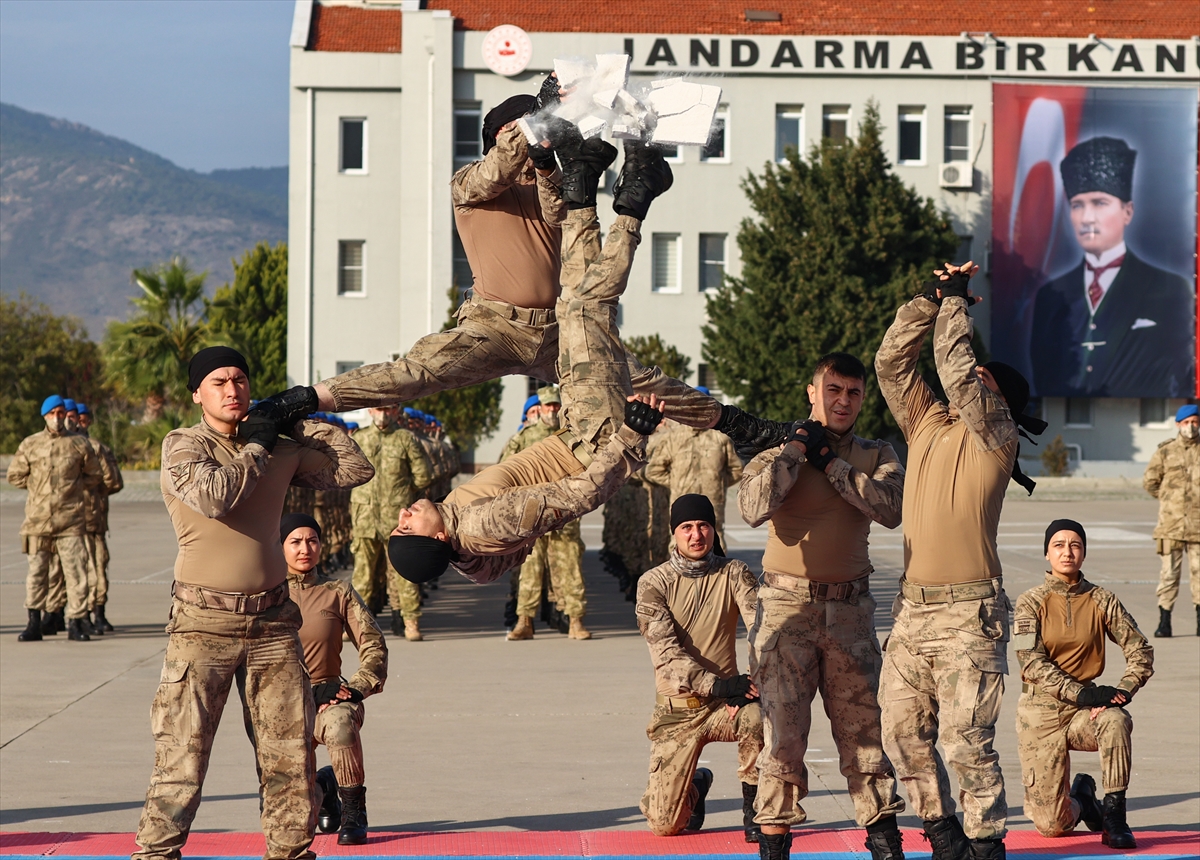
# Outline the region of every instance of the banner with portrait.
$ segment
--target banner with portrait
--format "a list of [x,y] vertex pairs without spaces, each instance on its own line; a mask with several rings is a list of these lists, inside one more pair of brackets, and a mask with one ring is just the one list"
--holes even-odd
[[994,144],[994,187],[992,221],[992,355],[1024,371],[1037,396],[1104,397],[1187,397],[1196,393],[1197,89],[997,84],[993,85]]

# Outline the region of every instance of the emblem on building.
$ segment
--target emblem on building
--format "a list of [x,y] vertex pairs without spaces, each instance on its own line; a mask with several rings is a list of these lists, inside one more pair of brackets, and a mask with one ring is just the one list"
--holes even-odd
[[500,75],[511,76],[521,73],[527,68],[531,60],[533,47],[530,37],[524,30],[514,25],[500,25],[489,31],[483,39],[481,50],[483,61],[490,70]]

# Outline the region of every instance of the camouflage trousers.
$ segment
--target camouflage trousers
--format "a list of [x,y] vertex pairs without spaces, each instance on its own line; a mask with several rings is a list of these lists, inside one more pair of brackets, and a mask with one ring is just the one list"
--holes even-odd
[[881,656],[873,618],[876,602],[869,592],[848,600],[814,600],[808,593],[763,586],[759,591],[758,615],[749,636],[751,674],[760,690],[764,727],[764,751],[759,761],[760,774],[755,821],[763,825],[794,826],[807,820],[800,802],[808,793],[808,772],[805,764],[813,699],[820,692],[839,755],[840,773],[846,778],[858,825],[864,826],[900,812],[905,806],[896,793],[896,781],[881,742],[880,709],[877,701]]
[[97,606],[106,606],[108,591],[108,567],[110,559],[105,533],[91,533],[87,535],[89,555],[88,590],[88,610],[94,610]]
[[536,617],[540,604],[545,571],[549,569],[550,583],[559,609],[571,618],[582,618],[586,613],[586,595],[582,567],[582,561],[585,548],[580,536],[581,530],[579,520],[574,520],[561,529],[538,538],[531,554],[521,566],[519,576],[517,615],[527,617]]
[[175,599],[167,629],[169,637],[160,683],[151,708],[151,724],[156,746],[155,763],[136,839],[142,850],[132,854],[134,860],[179,859],[199,805],[213,741],[238,667],[246,669],[245,694],[257,743],[257,763],[261,773],[262,823],[266,844],[265,860],[295,860],[316,857],[309,848],[315,833],[317,800],[312,742],[315,710],[298,634],[302,619],[298,606],[290,600],[254,616],[196,607]]
[[398,612],[406,619],[415,619],[421,616],[421,601],[419,587],[400,576],[392,567],[386,551],[387,543],[385,539],[355,537],[353,541],[354,567],[352,585],[369,607],[379,591],[385,587],[394,612]]
[[66,608],[66,619],[84,618],[88,611],[88,583],[89,557],[87,535],[63,536],[23,536],[23,550],[28,556],[25,608],[53,612]]
[[687,824],[698,798],[698,793],[692,782],[702,750],[707,744],[715,742],[736,742],[738,746],[738,780],[754,785],[758,780],[757,762],[763,746],[762,713],[757,702],[738,709],[732,719],[722,699],[694,709],[682,709],[660,704],[655,707],[647,731],[651,744],[648,786],[639,806],[655,836],[671,836],[680,833]]
[[1080,819],[1080,805],[1069,796],[1071,776],[1070,750],[1099,752],[1104,793],[1127,790],[1130,777],[1132,718],[1124,708],[1106,708],[1093,719],[1088,708],[1060,701],[1031,687],[1019,698],[1016,720],[1019,756],[1021,762],[1025,812],[1042,836],[1055,837],[1069,833]]
[[1168,611],[1172,611],[1179,592],[1182,573],[1183,556],[1186,552],[1188,560],[1190,592],[1193,605],[1200,606],[1200,542],[1188,542],[1168,540],[1159,540],[1159,550],[1162,560],[1160,579],[1156,592],[1159,607]]
[[1008,600],[1001,589],[997,596],[948,604],[917,604],[898,595],[892,611],[895,621],[885,652],[879,692],[884,746],[917,814],[925,822],[954,815],[956,809],[946,767],[936,747],[939,738],[959,781],[964,831],[970,839],[998,838],[1005,833],[1007,810],[1002,771],[993,744],[1007,670]]

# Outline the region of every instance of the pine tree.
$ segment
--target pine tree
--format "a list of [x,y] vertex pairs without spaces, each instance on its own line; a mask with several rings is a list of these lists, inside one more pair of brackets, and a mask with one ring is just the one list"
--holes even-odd
[[690,358],[673,345],[666,343],[658,333],[648,336],[633,336],[623,339],[624,345],[644,367],[658,366],[667,376],[686,382],[690,374]]
[[[725,392],[755,414],[780,420],[803,419],[811,413],[806,391],[816,360],[826,352],[843,351],[860,357],[868,371],[865,401],[855,432],[866,437],[896,436],[896,425],[881,396],[873,371],[874,355],[898,307],[918,292],[920,284],[940,263],[953,260],[959,241],[946,217],[892,173],[881,144],[882,129],[876,104],[870,103],[856,141],[824,141],[803,161],[793,149],[786,163],[765,165],[762,175],[748,175],[742,185],[758,218],[742,222],[738,240],[743,266],[741,278],[729,278],[709,301],[703,353]],[[926,360],[922,371],[933,370]]]
[[213,300],[206,303],[210,343],[233,346],[245,355],[249,366],[252,395],[260,399],[287,387],[286,363],[287,341],[287,245],[281,242],[272,248],[267,242],[259,242],[253,249],[245,252],[241,260],[233,260],[234,280],[218,289]]

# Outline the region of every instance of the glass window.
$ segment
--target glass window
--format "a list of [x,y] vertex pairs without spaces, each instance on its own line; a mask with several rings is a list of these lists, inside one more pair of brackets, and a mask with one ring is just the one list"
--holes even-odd
[[481,115],[481,110],[479,106],[457,107],[454,112],[454,156],[456,161],[467,162],[482,158]]
[[541,380],[531,376],[527,376],[527,391],[526,398],[537,394],[540,388],[556,384],[550,381]]
[[347,173],[366,173],[366,120],[362,118],[340,118],[340,171]]
[[1149,425],[1167,423],[1167,400],[1162,398],[1140,398],[1140,424],[1144,426]]
[[799,105],[776,105],[776,134],[775,161],[781,163],[786,160],[786,154],[789,148],[794,148],[803,155],[804,125],[803,107]]
[[699,288],[701,292],[718,289],[722,286],[725,270],[727,234],[703,233],[699,237]]
[[[673,145],[671,146],[660,146],[664,159],[669,162],[676,163],[683,163],[683,158],[682,151],[679,146]],[[601,184],[602,189],[604,181],[602,177]]]
[[365,295],[365,242],[360,240],[344,240],[339,242],[338,255],[338,295]]
[[970,150],[972,109],[968,106],[946,106],[944,120],[944,161],[970,161]]
[[652,288],[653,292],[680,293],[680,236],[676,233],[654,233],[652,237]]
[[850,122],[850,105],[824,105],[822,115],[822,137],[827,138],[836,143],[841,143],[848,137]]
[[701,162],[729,162],[729,116],[727,106],[721,105],[714,116],[713,125],[708,142],[701,150],[700,157]]
[[708,364],[702,362],[697,365],[697,385],[701,387],[707,388],[712,396],[717,397],[722,393],[715,375]]
[[925,164],[925,108],[921,106],[901,106],[899,110],[898,123],[899,138],[897,164]]
[[1065,425],[1079,427],[1090,427],[1092,423],[1092,398],[1066,398],[1065,407]]

